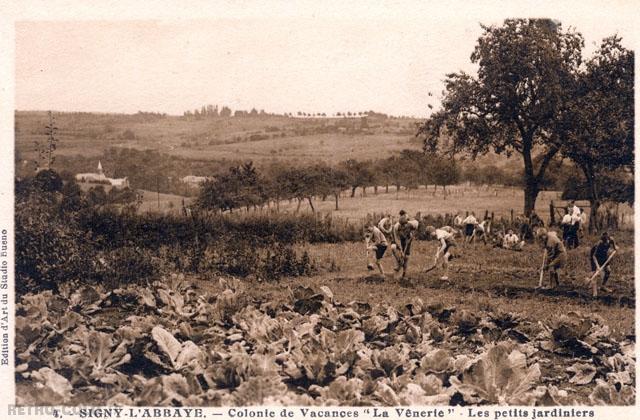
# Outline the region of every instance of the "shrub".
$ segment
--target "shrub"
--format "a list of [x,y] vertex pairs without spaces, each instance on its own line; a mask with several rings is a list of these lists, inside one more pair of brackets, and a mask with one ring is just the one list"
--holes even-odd
[[34,178],[32,183],[33,187],[40,191],[47,192],[58,192],[62,190],[63,184],[62,178],[54,171],[50,169],[46,169],[38,172]]
[[96,259],[96,263],[95,272],[97,279],[107,286],[113,288],[132,283],[140,283],[158,274],[161,261],[148,250],[141,249],[137,247],[125,246],[108,252]]
[[19,294],[40,289],[56,289],[58,283],[65,280],[91,277],[91,261],[93,253],[92,249],[84,242],[82,233],[72,219],[59,217],[55,204],[55,198],[47,195],[32,194],[25,198],[19,198],[16,202],[15,236],[16,248],[16,272],[17,280],[16,289]]
[[257,270],[257,274],[267,280],[276,280],[284,276],[295,277],[313,274],[317,271],[306,250],[299,259],[292,247],[283,245],[279,245],[272,249],[268,249]]

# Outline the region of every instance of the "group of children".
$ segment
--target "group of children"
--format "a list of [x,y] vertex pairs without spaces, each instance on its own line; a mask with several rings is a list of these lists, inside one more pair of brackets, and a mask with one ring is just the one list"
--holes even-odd
[[[590,267],[593,274],[588,280],[592,289],[593,296],[597,297],[599,289],[605,292],[612,292],[607,286],[611,271],[611,259],[618,249],[614,240],[607,232],[603,232],[600,237],[598,242],[590,248],[589,259]],[[541,280],[544,272],[549,272],[550,287],[554,288],[560,285],[560,270],[566,266],[568,260],[568,256],[565,244],[554,231],[548,231],[544,228],[541,228],[536,231],[536,236],[545,250],[541,275]],[[601,285],[598,285],[597,277],[600,273],[602,280]],[[541,287],[541,283],[537,286]]]
[[[392,217],[388,215],[380,220],[377,225],[369,222],[366,226],[366,233],[367,251],[375,251],[375,264],[380,272],[384,277],[385,273],[381,261],[389,245],[396,262],[396,266],[393,271],[400,272],[402,269],[402,277],[405,277],[411,252],[411,245],[419,226],[419,222],[413,218],[409,218],[405,211],[401,209],[398,221],[394,224]],[[372,265],[368,264],[368,269],[373,269]]]
[[490,241],[494,248],[501,248],[514,251],[522,251],[525,241],[520,238],[514,233],[513,229],[508,229],[506,233],[503,231],[492,233],[492,221],[490,217],[480,222],[479,223],[473,211],[467,217],[463,219],[458,213],[454,218],[454,226],[463,232],[464,240],[464,244],[469,244],[474,243],[476,239],[481,240],[485,245]]
[[[392,215],[387,215],[376,224],[368,222],[365,228],[365,237],[368,254],[372,250],[375,254],[375,265],[384,277],[385,272],[381,261],[389,247],[396,261],[394,271],[401,274],[401,278],[405,278],[411,253],[411,246],[419,227],[418,220],[409,217],[404,210],[400,210],[397,223],[393,223]],[[458,232],[450,226],[445,226],[437,229],[432,226],[426,226],[425,230],[431,238],[440,242],[431,267],[426,270],[428,272],[440,266],[444,271],[441,280],[448,280],[448,263],[453,257],[451,249],[456,246],[455,236]],[[368,269],[373,270],[375,266],[368,261]]]
[[[428,272],[440,266],[443,270],[442,280],[448,280],[449,261],[456,256],[452,249],[457,246],[455,239],[458,234],[462,236],[464,245],[473,244],[477,238],[485,244],[491,239],[494,247],[515,251],[522,251],[526,240],[514,233],[513,229],[508,229],[506,233],[491,234],[491,218],[479,222],[473,212],[464,218],[457,214],[452,222],[455,227],[445,226],[438,228],[426,226],[425,230],[428,236],[439,242],[432,266],[424,270]],[[396,261],[394,271],[401,274],[401,279],[406,276],[411,250],[411,244],[418,231],[419,221],[410,217],[402,209],[395,224],[391,215],[384,216],[377,224],[368,221],[365,227],[365,235],[368,259],[370,250],[375,253],[375,265],[382,276],[386,275],[381,261],[389,247]],[[582,212],[573,202],[571,207],[567,212],[573,220],[562,223],[563,239],[559,238],[556,232],[545,229],[542,221],[536,214],[529,217],[532,234],[545,250],[541,279],[544,272],[549,272],[550,287],[557,287],[560,282],[560,270],[566,266],[568,258],[566,249],[578,246],[578,233],[585,220],[581,217]],[[614,240],[607,233],[603,233],[598,243],[592,247],[589,258],[593,275],[591,279],[594,297],[599,289],[593,279],[602,273],[602,291],[610,291],[606,286],[610,276],[610,264],[612,252],[617,250]],[[374,265],[368,261],[368,270],[375,270]],[[539,222],[533,222],[537,216]]]

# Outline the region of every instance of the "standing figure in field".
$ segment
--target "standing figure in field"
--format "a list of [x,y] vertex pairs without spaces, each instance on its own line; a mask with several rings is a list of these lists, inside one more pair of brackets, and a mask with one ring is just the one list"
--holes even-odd
[[567,243],[567,247],[571,249],[571,248],[575,248],[579,247],[579,234],[581,217],[580,216],[580,209],[574,205],[571,211],[571,223],[569,227],[569,237]]
[[478,223],[474,212],[472,212],[463,220],[464,230],[464,243],[467,244],[471,243],[474,238],[475,227]]
[[571,216],[579,216],[580,212],[580,208],[575,204],[575,200],[572,200],[569,205]]
[[[601,289],[605,292],[611,292],[611,289],[607,288],[606,285],[609,279],[611,271],[610,272],[611,261],[607,262],[612,253],[618,250],[614,240],[606,231],[601,236],[600,240],[591,248],[590,255],[590,259],[591,271],[594,273],[606,263],[607,263],[601,271],[602,275],[602,285]],[[595,295],[597,294],[597,284],[594,285]],[[593,281],[598,282],[595,278]]]
[[580,208],[580,214],[579,231],[581,239],[584,235],[584,231],[587,224],[587,215],[583,208]]
[[367,231],[370,235],[369,249],[375,253],[375,263],[381,275],[383,276],[385,275],[383,267],[381,261],[386,251],[388,244],[386,238],[380,229],[376,226],[370,223],[367,223],[366,228]]
[[454,239],[455,230],[448,226],[436,229],[432,226],[428,226],[426,229],[431,238],[438,240],[439,245],[434,258],[433,266],[425,271],[430,271],[441,263],[444,270],[441,280],[448,281],[448,274],[449,262],[453,257],[450,249],[457,246]]
[[409,219],[405,211],[401,209],[399,220],[394,225],[392,234],[393,238],[392,251],[397,261],[396,272],[402,271],[401,278],[405,277],[411,252],[411,244],[420,224],[416,219]]
[[559,286],[559,271],[567,264],[567,255],[566,250],[562,242],[557,236],[556,232],[548,231],[544,228],[539,228],[537,231],[537,237],[541,245],[545,250],[545,262],[543,266],[543,271],[549,271],[550,285],[550,289]]

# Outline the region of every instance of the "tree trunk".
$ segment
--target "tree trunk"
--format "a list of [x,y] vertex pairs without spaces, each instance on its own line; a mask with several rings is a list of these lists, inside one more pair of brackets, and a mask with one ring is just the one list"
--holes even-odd
[[300,198],[298,198],[298,203],[295,211],[296,215],[299,211],[301,205],[302,199]]
[[355,197],[355,193],[357,188],[357,186],[353,186],[351,190],[351,196],[352,198]]
[[384,192],[389,193],[389,184],[387,184],[385,185],[386,191]]
[[524,190],[524,196],[525,200],[524,205],[524,214],[528,217],[535,208],[535,204],[539,190],[535,181],[531,182],[527,181]]
[[522,153],[524,161],[524,176],[525,180],[524,193],[524,214],[528,217],[535,208],[535,204],[539,190],[538,185],[538,180],[535,175],[531,153],[532,138],[526,138],[523,134],[523,144],[524,144]]
[[334,194],[335,198],[335,209],[336,211],[339,210],[338,204],[339,200],[339,193],[336,193]]
[[312,198],[313,197],[309,196],[307,198],[310,206],[312,210],[313,213],[315,213],[315,209],[313,205]]
[[374,195],[377,195],[378,193],[378,187],[377,183],[374,187]]

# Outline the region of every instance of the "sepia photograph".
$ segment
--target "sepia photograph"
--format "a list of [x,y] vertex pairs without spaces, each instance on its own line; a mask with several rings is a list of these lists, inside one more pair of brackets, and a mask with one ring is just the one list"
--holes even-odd
[[[479,2],[495,12],[461,2],[396,3],[389,11],[376,4],[367,13],[321,11],[322,1],[310,13],[285,13],[283,3],[272,1],[254,9],[276,8],[279,12],[162,17],[50,18],[43,12],[13,23],[13,138],[5,137],[13,196],[14,347],[8,349],[16,406],[117,407],[231,407],[227,417],[271,417],[263,407],[321,407],[314,417],[342,417],[337,407],[395,407],[395,418],[426,416],[410,407],[528,406],[528,417],[593,417],[592,406],[636,406],[636,325],[634,221],[635,41],[637,21],[595,6],[578,14],[569,6],[538,13],[501,7],[502,2]],[[3,251],[11,240],[3,229]]]

